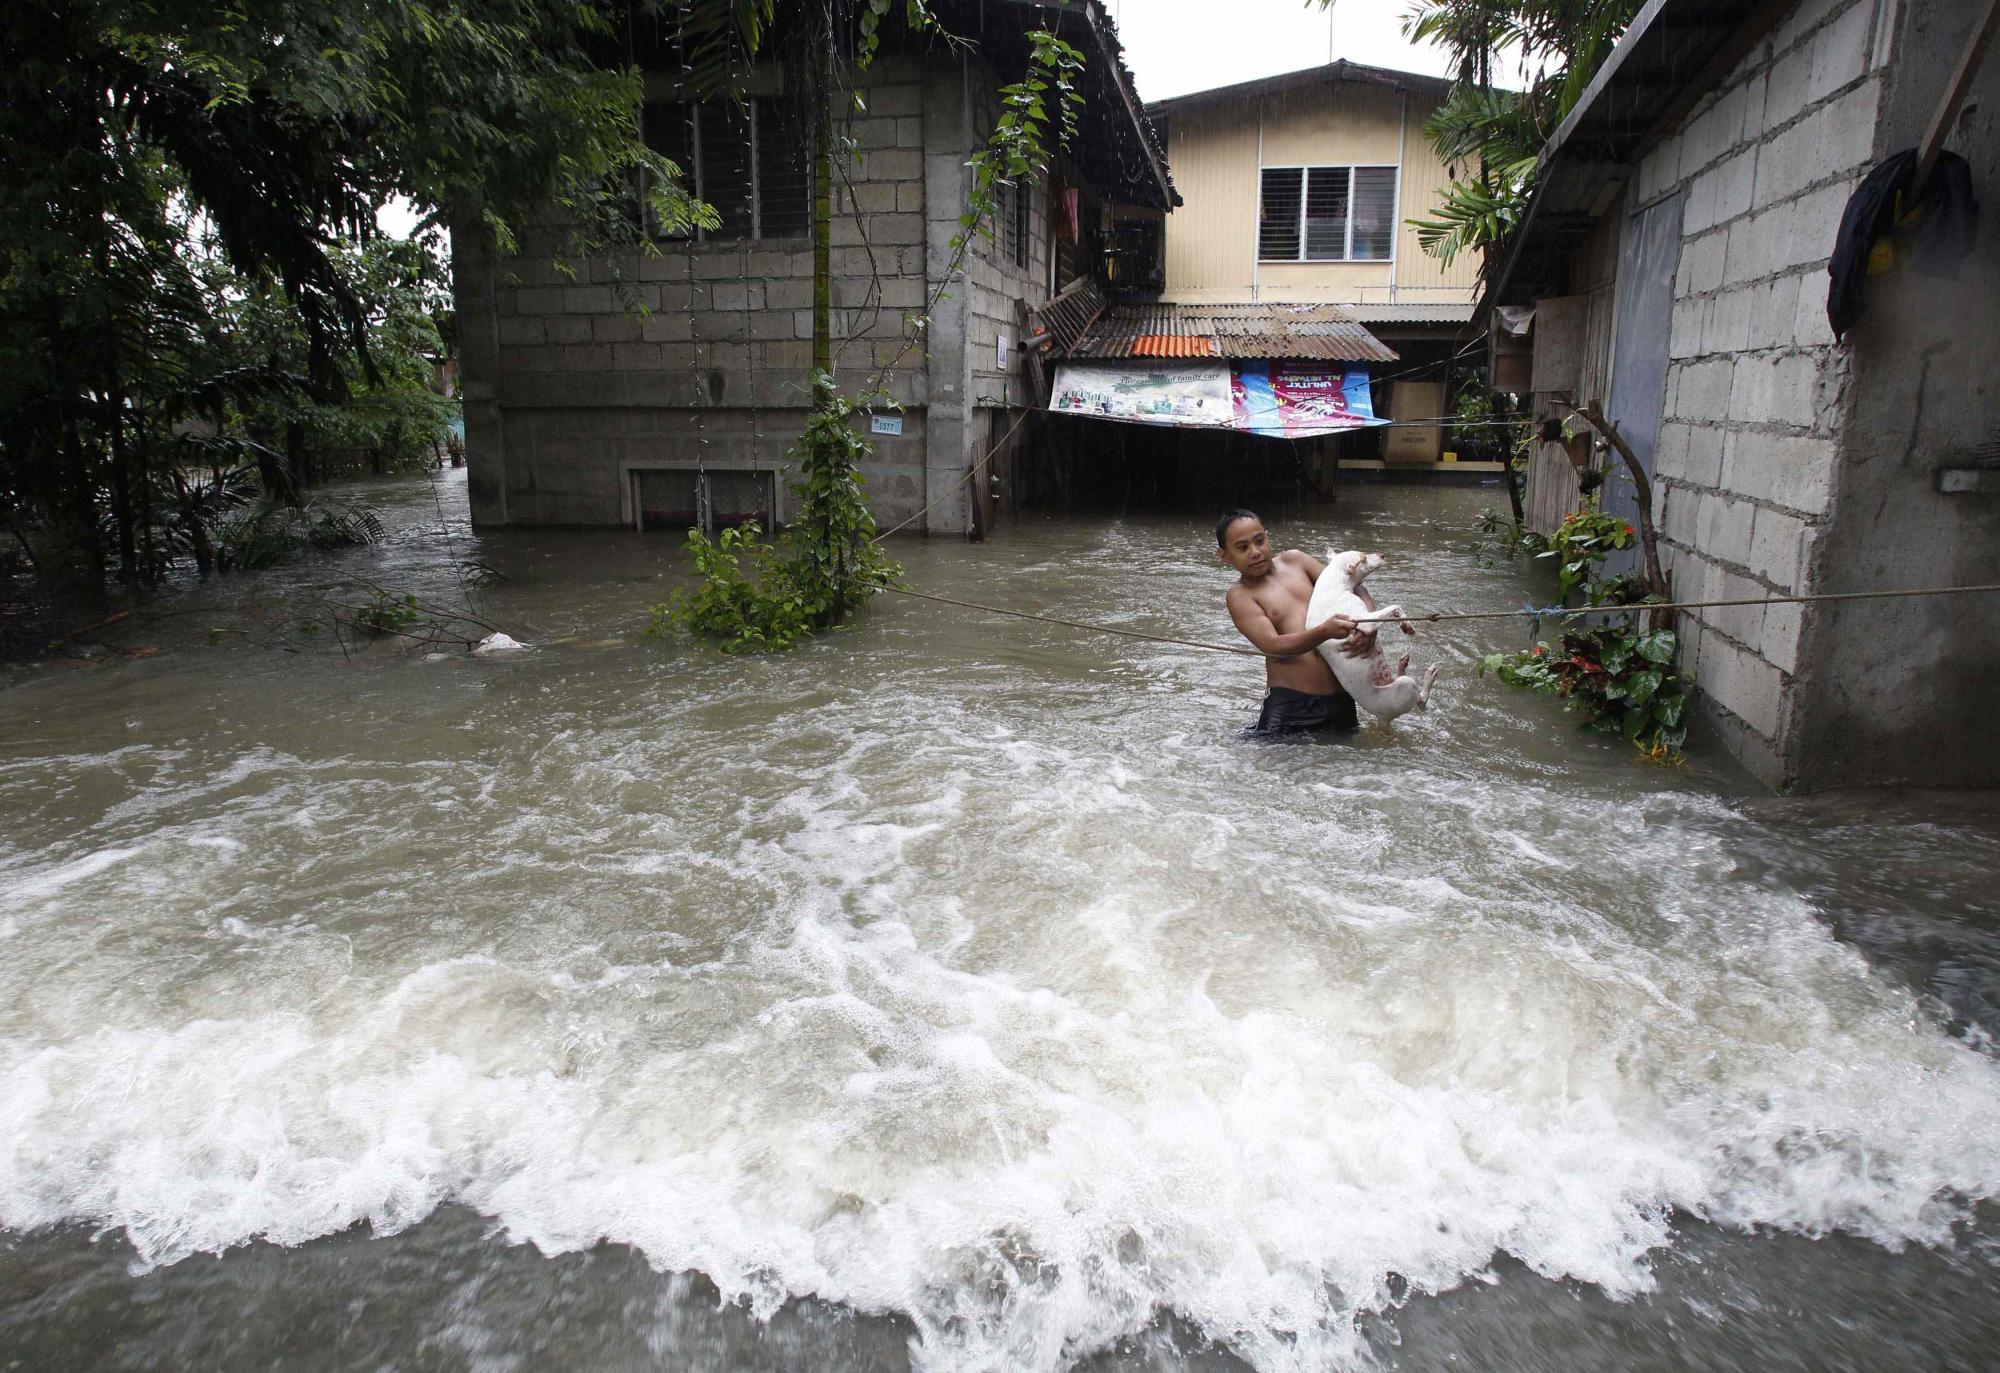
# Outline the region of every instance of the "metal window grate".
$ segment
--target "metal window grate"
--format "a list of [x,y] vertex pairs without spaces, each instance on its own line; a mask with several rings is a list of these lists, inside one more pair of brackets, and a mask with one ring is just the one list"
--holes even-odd
[[635,472],[637,507],[636,526],[642,530],[683,530],[696,527],[710,533],[754,521],[767,532],[774,527],[776,512],[776,475],[770,471],[744,470],[641,469]]
[[1347,247],[1350,201],[1349,167],[1314,167],[1307,170],[1304,221],[1305,260],[1343,260],[1348,256]]
[[771,528],[774,511],[773,474],[767,471],[724,470],[704,472],[707,512],[711,530],[754,522],[767,531]]
[[669,100],[647,101],[642,108],[642,132],[648,146],[680,167],[682,185],[697,198],[713,206],[722,221],[719,229],[703,231],[702,237],[767,239],[804,237],[809,231],[811,186],[806,148],[788,123],[782,101],[759,99],[745,105],[725,100],[694,103]]
[[685,529],[703,525],[699,487],[699,473],[689,470],[644,470],[636,473],[638,505],[637,525],[641,529]]
[[1303,168],[1269,168],[1262,172],[1258,257],[1268,260],[1297,260],[1301,245],[1300,226],[1302,204]]

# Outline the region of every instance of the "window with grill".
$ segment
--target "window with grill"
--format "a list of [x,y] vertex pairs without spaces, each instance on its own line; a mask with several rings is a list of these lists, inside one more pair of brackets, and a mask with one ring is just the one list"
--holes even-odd
[[1023,182],[1002,182],[998,185],[993,214],[992,237],[1002,259],[1024,269],[1029,265],[1031,237],[1030,223],[1031,193]]
[[1393,257],[1396,222],[1397,167],[1316,166],[1262,169],[1258,253],[1263,261],[1388,261]]
[[744,104],[728,101],[647,101],[642,110],[642,129],[647,145],[682,168],[683,185],[716,210],[722,222],[718,229],[703,231],[702,237],[721,239],[764,239],[802,237],[808,232],[810,220],[810,179],[804,142],[788,129],[785,107],[777,100],[757,99]]
[[1031,222],[1031,190],[1027,184],[1017,181],[1012,188],[1007,240],[1005,245],[1006,257],[1018,267],[1026,268],[1030,262]]
[[634,472],[637,511],[635,523],[641,530],[699,528],[709,533],[755,521],[765,531],[773,529],[776,511],[774,474],[770,471],[732,470],[649,469]]

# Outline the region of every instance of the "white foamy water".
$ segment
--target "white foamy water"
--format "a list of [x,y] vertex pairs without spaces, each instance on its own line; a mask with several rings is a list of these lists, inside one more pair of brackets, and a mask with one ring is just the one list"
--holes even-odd
[[[734,662],[672,645],[430,664],[387,658],[311,675],[251,653],[120,667],[82,690],[29,682],[0,697],[32,743],[1,752],[0,1225],[20,1231],[71,1220],[123,1231],[148,1266],[261,1238],[297,1245],[360,1223],[394,1233],[457,1201],[548,1252],[625,1241],[661,1270],[697,1270],[763,1315],[804,1294],[913,1321],[922,1368],[1058,1368],[1172,1312],[1264,1370],[1361,1363],[1360,1316],[1486,1276],[1500,1257],[1621,1295],[1644,1293],[1680,1215],[1738,1227],[1939,1246],[2000,1183],[2000,1071],[1928,1002],[1833,935],[1819,896],[1769,866],[1793,841],[1717,772],[1659,773],[1463,671],[1485,642],[1425,637],[1449,669],[1436,712],[1332,746],[1256,747],[1233,737],[1257,695],[1244,663],[941,618],[904,602],[845,637],[775,661]],[[1179,633],[1218,634],[1221,586],[1176,527],[1108,526],[1038,544],[915,550],[913,581],[972,589],[993,559],[1041,562],[1000,585],[1009,597],[1085,614],[1108,568],[1158,565]],[[1518,598],[1512,580],[1422,529],[1372,530],[1406,564],[1397,599]]]

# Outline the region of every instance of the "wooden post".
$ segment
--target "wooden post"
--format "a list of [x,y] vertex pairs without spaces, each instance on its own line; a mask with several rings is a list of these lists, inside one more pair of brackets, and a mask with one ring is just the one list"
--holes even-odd
[[[1558,401],[1562,405],[1601,433],[1621,459],[1634,483],[1638,513],[1638,522],[1648,593],[1663,599],[1669,599],[1668,585],[1659,561],[1656,534],[1651,511],[1652,493],[1650,478],[1615,424],[1606,418],[1597,402],[1581,407]],[[1649,627],[1658,630],[1670,625],[1670,612],[1653,611],[1648,616]]]
[[1986,0],[1984,12],[1974,25],[1958,65],[1934,114],[1920,147],[1918,161],[1906,205],[1913,205],[1920,197],[1934,169],[1945,138],[1956,121],[1967,92],[1987,49],[2000,27],[2000,0]]

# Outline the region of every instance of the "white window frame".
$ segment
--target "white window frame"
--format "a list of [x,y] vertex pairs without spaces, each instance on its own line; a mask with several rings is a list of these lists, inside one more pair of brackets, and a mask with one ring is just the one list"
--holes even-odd
[[784,469],[782,465],[765,462],[733,463],[710,467],[643,459],[621,460],[621,523],[628,525],[636,532],[645,532],[640,494],[640,475],[649,472],[677,472],[696,476],[698,526],[712,536],[714,532],[706,478],[716,473],[751,473],[767,477],[771,484],[772,528],[764,531],[767,537],[786,525]]
[[[1358,263],[1364,265],[1390,265],[1397,261],[1401,221],[1400,207],[1401,185],[1400,164],[1365,163],[1329,164],[1260,164],[1258,189],[1253,226],[1259,263],[1290,264]],[[1348,209],[1341,257],[1306,257],[1306,214],[1310,173],[1316,170],[1331,170],[1343,167],[1348,173]],[[1353,256],[1355,172],[1364,169],[1387,169],[1394,173],[1391,216],[1390,252],[1386,257],[1359,259]],[[1293,257],[1266,257],[1262,255],[1263,193],[1263,174],[1271,170],[1298,170],[1301,174],[1297,231],[1298,255]]]

